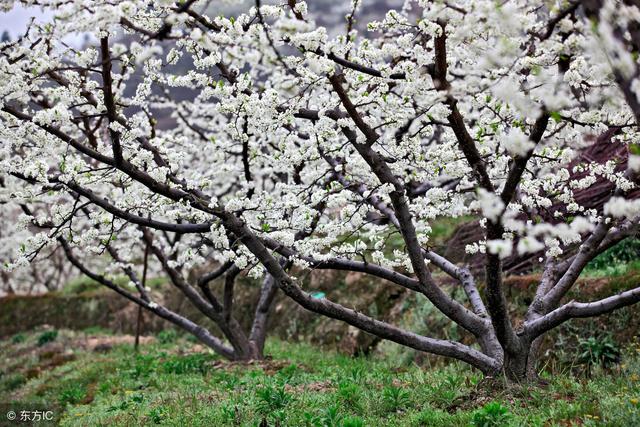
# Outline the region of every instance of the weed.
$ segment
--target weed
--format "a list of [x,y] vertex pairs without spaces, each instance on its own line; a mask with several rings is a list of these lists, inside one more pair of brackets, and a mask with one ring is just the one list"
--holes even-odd
[[162,344],[168,344],[173,343],[177,340],[178,336],[177,332],[175,330],[171,329],[167,329],[160,331],[156,336],[157,340]]
[[207,370],[207,363],[208,359],[207,355],[195,354],[193,355],[181,356],[169,359],[161,363],[163,372],[177,374],[183,374],[196,373],[205,374]]
[[365,367],[361,365],[358,365],[350,369],[350,376],[353,381],[358,382],[364,378],[366,372]]
[[11,374],[4,376],[0,375],[0,391],[7,391],[9,392],[15,390],[25,384],[27,380],[23,374],[19,373]]
[[444,424],[445,419],[448,418],[448,414],[443,411],[430,408],[426,408],[415,416],[413,419],[412,425],[424,427],[431,426],[440,425]]
[[[418,427],[528,425],[601,425],[624,426],[640,425],[640,342],[634,342],[624,351],[624,364],[614,369],[597,369],[591,378],[576,379],[570,372],[543,371],[542,376],[550,383],[545,387],[532,386],[510,392],[484,407],[474,408],[474,396],[484,399],[485,394],[494,392],[476,386],[481,376],[458,364],[428,369],[417,366],[403,366],[401,361],[371,357],[347,357],[331,352],[325,352],[307,344],[295,344],[271,340],[266,351],[285,367],[275,374],[267,369],[226,366],[214,369],[208,362],[213,357],[207,354],[182,356],[167,352],[176,345],[156,342],[144,346],[142,354],[132,354],[129,347],[117,346],[107,355],[77,349],[76,360],[48,369],[39,369],[39,375],[27,381],[13,368],[18,365],[28,367],[37,361],[31,354],[20,354],[21,345],[4,342],[0,349],[0,361],[16,355],[0,379],[0,402],[10,401],[17,396],[31,402],[50,402],[60,409],[61,426],[101,425],[118,426],[141,425],[235,425],[256,426],[263,422],[270,426],[351,427],[389,425]],[[25,335],[28,343],[36,342],[40,332]],[[584,331],[574,331],[573,336],[598,336]],[[333,390],[324,385],[332,379],[335,386]]]
[[300,368],[294,362],[280,370],[277,374],[280,380],[284,383],[292,384],[295,376],[300,372]]
[[[332,406],[325,409],[318,415],[314,415],[308,412],[304,413],[304,418],[305,426],[310,427],[341,427],[345,426],[344,421],[345,421],[344,417],[340,415],[339,411],[337,406]],[[355,424],[349,424],[350,426]]]
[[161,424],[163,420],[166,416],[165,411],[162,407],[156,407],[152,409],[148,412],[147,416],[152,423],[158,425],[156,424]]
[[509,417],[508,409],[497,402],[489,402],[482,408],[474,413],[472,422],[475,427],[497,427],[505,425],[508,421]]
[[225,425],[230,424],[236,424],[237,417],[238,413],[238,408],[234,405],[226,405],[221,407],[220,411],[221,415],[221,420]]
[[285,408],[292,399],[292,395],[285,391],[284,386],[275,387],[268,385],[256,391],[257,403],[257,410],[264,415],[272,413]]
[[586,271],[596,272],[600,271],[604,272],[603,276],[608,276],[624,274],[627,270],[623,267],[627,264],[637,262],[640,258],[640,238],[626,239],[605,251],[592,260],[585,268]]
[[403,409],[408,405],[409,401],[409,393],[405,390],[399,387],[393,386],[387,386],[383,388],[383,393],[382,395],[385,408],[390,412],[396,412]]
[[66,406],[66,404],[76,404],[86,397],[86,390],[82,385],[78,384],[72,384],[62,390],[59,395],[58,400],[61,406]]
[[598,338],[594,337],[590,337],[586,339],[580,339],[578,345],[580,352],[578,356],[578,361],[582,364],[587,365],[588,368],[595,365],[600,365],[607,367],[616,363],[620,360],[620,350],[615,342],[609,335]]
[[348,382],[342,382],[338,384],[337,395],[340,401],[346,405],[353,408],[359,408],[360,388],[356,384]]
[[153,355],[136,354],[133,360],[133,366],[127,372],[130,377],[134,379],[137,379],[142,377],[146,377],[156,369],[156,357]]
[[337,406],[331,406],[325,410],[321,417],[321,422],[322,427],[340,427],[340,423],[343,417],[339,413]]
[[364,421],[362,418],[358,417],[345,417],[342,422],[342,423],[341,427],[364,427]]
[[107,410],[109,412],[124,411],[132,407],[140,405],[144,400],[144,395],[140,394],[132,394],[129,398],[122,401],[119,404],[110,406]]

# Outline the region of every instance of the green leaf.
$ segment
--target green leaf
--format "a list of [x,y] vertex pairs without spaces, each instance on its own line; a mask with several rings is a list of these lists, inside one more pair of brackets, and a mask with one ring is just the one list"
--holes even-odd
[[550,111],[550,116],[556,123],[560,123],[562,121],[562,117],[560,113],[556,111],[552,111],[551,113]]

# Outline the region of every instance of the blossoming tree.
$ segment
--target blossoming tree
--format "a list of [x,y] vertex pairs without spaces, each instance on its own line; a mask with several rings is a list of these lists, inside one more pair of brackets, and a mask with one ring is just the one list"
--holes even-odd
[[[259,3],[236,18],[215,16],[199,0],[99,2],[45,0],[33,2],[57,10],[53,23],[32,27],[19,41],[0,44],[0,132],[4,202],[22,209],[16,233],[30,230],[6,268],[12,270],[60,249],[79,270],[147,309],[188,330],[225,357],[240,359],[261,357],[268,308],[277,288],[307,309],[415,349],[462,360],[488,374],[503,373],[515,380],[533,375],[541,335],[572,318],[600,315],[640,301],[640,287],[598,301],[578,302],[565,299],[586,264],[604,250],[638,233],[640,203],[628,196],[638,186],[638,125],[640,118],[640,10],[636,1],[508,2],[407,0],[402,8],[358,31],[359,1],[353,0],[345,31],[329,36],[326,29],[315,25],[304,1],[289,0],[272,6]],[[313,268],[355,271],[377,277],[422,295],[446,316],[475,337],[477,346],[423,336],[368,316],[325,298],[313,298],[301,285],[300,275]],[[484,273],[479,275],[438,255],[430,245],[431,224],[439,217],[480,216],[485,237],[466,249],[485,254]],[[511,318],[503,288],[502,258],[514,253],[540,253],[541,280],[524,319]],[[149,268],[163,271],[193,304],[216,323],[227,341],[154,301],[139,279],[139,261],[149,255]],[[234,278],[241,271],[264,279],[252,332],[242,330],[232,314]],[[624,144],[622,154],[606,160],[567,166],[595,141]],[[611,183],[612,190],[602,208],[584,207],[573,196],[601,180]],[[451,276],[464,291],[465,299],[452,298],[439,284],[441,275]],[[90,33],[95,41],[77,49],[65,42],[67,34]],[[221,266],[195,279],[187,273],[194,266],[213,262]],[[134,291],[112,280],[119,269],[130,278]],[[222,292],[209,288],[211,279],[226,275]],[[570,172],[580,172],[580,179],[569,179]]]

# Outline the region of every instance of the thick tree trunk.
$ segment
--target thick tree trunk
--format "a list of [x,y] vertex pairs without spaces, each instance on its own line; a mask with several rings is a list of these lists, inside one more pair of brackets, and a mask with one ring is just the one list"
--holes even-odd
[[540,349],[543,339],[543,335],[535,339],[532,343],[531,347],[529,351],[527,363],[527,378],[530,380],[538,380],[537,364],[539,356]]
[[507,379],[507,380],[515,382],[523,382],[527,380],[527,366],[528,352],[524,351],[520,354],[505,355],[504,368],[504,373]]
[[506,378],[509,382],[520,383],[529,382],[538,380],[536,365],[541,342],[539,338],[531,342],[521,340],[521,350],[516,353],[505,353],[503,371]]
[[259,300],[256,309],[253,323],[249,338],[252,346],[252,350],[257,358],[263,358],[263,354],[267,331],[267,325],[270,309],[278,289],[273,278],[270,274],[267,274],[263,282]]

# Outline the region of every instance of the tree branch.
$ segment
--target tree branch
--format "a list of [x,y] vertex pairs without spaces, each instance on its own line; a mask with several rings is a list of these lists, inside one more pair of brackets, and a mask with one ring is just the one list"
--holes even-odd
[[615,310],[627,306],[640,302],[640,287],[639,287],[596,301],[587,303],[572,301],[558,308],[543,316],[524,324],[523,335],[534,338],[548,331],[573,318],[581,318],[598,316]]
[[74,254],[68,242],[59,236],[58,241],[60,242],[69,261],[85,275],[90,278],[103,285],[142,307],[188,331],[195,336],[206,345],[224,357],[231,359],[235,358],[234,351],[204,328],[194,323],[188,319],[158,304],[146,301],[121,288],[114,283],[103,276],[93,272],[83,265],[80,261]]
[[420,350],[436,354],[455,358],[466,362],[488,374],[494,374],[499,368],[499,363],[494,359],[482,353],[467,346],[453,342],[423,337],[396,327],[387,323],[373,319],[365,315],[325,299],[315,299],[305,292],[295,283],[269,251],[238,217],[232,214],[227,213],[222,216],[226,227],[241,239],[247,248],[253,253],[272,276],[281,289],[291,298],[308,310],[333,318],[344,321],[365,331],[386,339]]
[[[108,37],[103,37],[100,41],[102,61],[101,60],[102,68],[104,103],[107,110],[107,116],[109,124],[116,123],[118,114],[117,113],[113,91],[113,82],[111,72],[112,63],[110,54]],[[108,127],[112,143],[112,147],[115,165],[117,166],[122,163],[122,149],[120,141],[120,134],[109,126]]]

